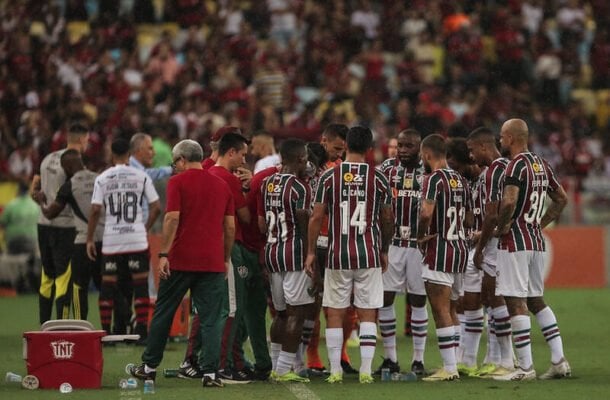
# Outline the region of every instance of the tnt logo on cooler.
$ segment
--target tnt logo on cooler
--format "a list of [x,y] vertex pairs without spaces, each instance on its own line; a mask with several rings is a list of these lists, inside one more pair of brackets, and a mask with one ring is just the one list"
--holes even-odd
[[51,347],[53,351],[53,355],[55,359],[72,359],[74,350],[75,343],[64,340],[55,341],[50,343]]

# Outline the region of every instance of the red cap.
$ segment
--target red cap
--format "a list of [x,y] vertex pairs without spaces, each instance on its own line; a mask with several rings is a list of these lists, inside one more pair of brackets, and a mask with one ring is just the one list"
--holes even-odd
[[210,140],[214,142],[218,142],[225,134],[230,133],[242,134],[240,128],[232,126],[224,126],[220,128],[211,136]]

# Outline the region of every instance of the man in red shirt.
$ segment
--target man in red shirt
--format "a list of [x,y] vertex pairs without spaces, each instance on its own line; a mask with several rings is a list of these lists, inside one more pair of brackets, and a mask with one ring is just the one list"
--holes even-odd
[[144,380],[156,378],[156,368],[161,362],[174,315],[186,292],[190,289],[194,304],[201,313],[200,330],[205,339],[199,359],[199,365],[203,374],[202,383],[204,387],[222,387],[223,383],[217,376],[223,321],[221,315],[227,288],[225,277],[231,266],[230,257],[235,235],[234,203],[229,188],[223,180],[202,169],[203,150],[197,142],[190,140],[182,140],[172,150],[176,172],[180,173],[169,180],[167,188],[167,203],[159,262],[160,285],[156,305],[151,324],[148,344],[142,356],[143,363],[130,369],[131,376]]
[[218,144],[220,140],[224,135],[228,133],[232,133],[241,134],[241,130],[237,127],[231,126],[223,126],[216,131],[210,138],[210,145],[212,152],[209,157],[202,161],[202,165],[203,169],[208,169],[215,165],[218,158]]
[[[248,320],[245,319],[246,301],[246,282],[252,273],[246,261],[247,251],[244,246],[243,227],[251,222],[251,214],[246,201],[246,194],[250,189],[252,173],[244,167],[249,141],[243,136],[236,133],[227,133],[220,140],[218,144],[218,157],[216,165],[210,168],[209,172],[225,181],[228,185],[233,196],[236,211],[235,220],[236,231],[235,240],[231,256],[232,266],[232,273],[228,274],[229,305],[228,314],[223,334],[220,364],[220,376],[226,381],[233,383],[249,382],[251,378],[250,369],[243,358],[243,342],[246,336],[246,327]],[[256,359],[257,364],[265,364],[265,360]],[[260,352],[256,351],[255,355],[260,356]]]

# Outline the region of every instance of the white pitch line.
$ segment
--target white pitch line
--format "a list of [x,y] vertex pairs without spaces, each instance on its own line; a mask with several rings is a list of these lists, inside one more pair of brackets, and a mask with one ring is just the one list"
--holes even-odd
[[316,394],[303,383],[294,383],[292,384],[285,384],[284,386],[299,400],[321,400]]

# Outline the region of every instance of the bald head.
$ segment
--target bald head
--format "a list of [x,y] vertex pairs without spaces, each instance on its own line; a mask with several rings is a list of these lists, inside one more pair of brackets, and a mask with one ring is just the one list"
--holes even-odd
[[504,123],[503,129],[505,129],[512,135],[514,140],[527,143],[528,138],[529,134],[528,127],[525,121],[521,119],[510,119]]

